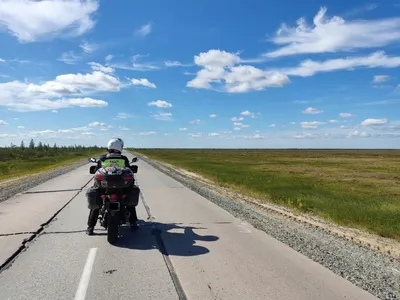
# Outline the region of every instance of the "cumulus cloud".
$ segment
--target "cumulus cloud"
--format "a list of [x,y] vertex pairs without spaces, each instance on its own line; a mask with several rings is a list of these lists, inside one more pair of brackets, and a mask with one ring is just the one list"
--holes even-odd
[[381,83],[389,80],[390,78],[390,76],[386,75],[375,75],[373,78],[373,83]]
[[0,63],[4,63],[6,61],[4,59],[0,58]]
[[263,90],[268,87],[281,87],[286,84],[290,83],[289,78],[284,74],[278,71],[264,71],[256,68],[250,65],[237,65],[241,60],[238,54],[219,50],[212,49],[207,52],[203,52],[195,56],[194,59],[195,64],[203,68],[199,71],[198,71],[195,78],[187,83],[187,87],[202,89],[214,89],[213,84],[223,84],[223,90],[230,93],[241,93],[254,90],[259,91]]
[[276,126],[276,124],[270,124],[269,127],[271,128],[275,128]]
[[202,137],[203,135],[203,133],[188,133],[189,136],[194,137]]
[[147,104],[149,106],[155,106],[159,108],[171,108],[172,106],[172,104],[167,102],[168,101],[160,100],[155,100],[157,101],[152,101]]
[[237,121],[241,121],[245,119],[242,117],[234,117],[230,119],[235,122]]
[[316,108],[311,107],[307,107],[306,109],[301,112],[304,114],[319,114],[323,112],[324,111]]
[[152,88],[156,88],[156,86],[153,82],[152,84],[148,79],[144,78],[139,78],[141,79],[131,79],[131,81],[133,85],[137,85],[144,86]]
[[351,113],[345,113],[343,112],[339,114],[341,116],[339,117],[346,118],[353,116]]
[[54,38],[61,36],[79,36],[85,33],[96,25],[92,15],[99,9],[99,2],[96,0],[66,0],[62,1],[58,0],[34,1],[19,0],[0,0],[0,28],[5,29],[17,38],[21,42],[33,42],[44,39],[48,40]]
[[127,119],[133,117],[131,114],[125,113],[118,113],[116,117],[116,119]]
[[311,128],[313,129],[318,128],[319,125],[321,125],[325,124],[325,122],[313,121],[311,122],[301,122],[301,126],[302,128],[306,128],[310,129]]
[[179,128],[179,131],[187,131],[189,129],[185,128]]
[[108,66],[104,66],[99,63],[93,62],[89,62],[91,63],[88,63],[94,71],[99,71],[105,73],[112,73],[116,70],[113,68]]
[[8,123],[3,120],[0,120],[0,125],[7,125]]
[[[118,92],[123,85],[118,78],[111,75],[99,71],[95,71],[87,74],[63,74],[58,76],[53,80],[38,84],[16,81],[0,83],[0,106],[6,107],[13,110],[26,111],[49,110],[53,110],[70,107],[104,107],[108,105],[106,101],[94,99],[86,96],[98,92]],[[73,98],[66,97],[77,96]]]
[[216,118],[218,116],[215,114],[210,114],[209,117],[212,118]]
[[207,134],[210,136],[218,136],[221,134],[214,132]]
[[251,112],[247,110],[240,113],[242,114],[240,115],[244,116],[248,116],[252,118],[258,118],[256,117],[260,114],[258,113]]
[[313,19],[313,26],[308,25],[305,18],[298,18],[296,27],[290,27],[283,23],[277,31],[275,36],[269,39],[272,43],[283,46],[275,51],[266,53],[265,56],[270,57],[279,57],[299,54],[322,53],[330,53],[342,51],[350,51],[358,49],[383,47],[398,41],[400,37],[400,18],[390,18],[374,20],[345,20],[341,17],[337,16],[326,18],[327,7],[321,7],[319,11]]
[[137,35],[144,37],[151,33],[152,29],[152,27],[150,23],[146,24],[140,27],[136,32]]
[[172,113],[161,113],[157,114],[154,114],[153,117],[158,120],[163,120],[165,121],[172,120]]
[[368,118],[370,119],[367,119],[362,122],[361,121],[361,125],[366,126],[377,126],[386,124],[389,121],[385,118],[379,119]]

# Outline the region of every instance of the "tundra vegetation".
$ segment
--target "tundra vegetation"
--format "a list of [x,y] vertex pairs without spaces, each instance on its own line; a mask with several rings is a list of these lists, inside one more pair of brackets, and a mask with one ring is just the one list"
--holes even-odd
[[19,146],[13,145],[6,147],[0,148],[0,181],[6,180],[26,175],[39,173],[74,163],[74,162],[94,156],[100,155],[104,150],[96,146],[90,147],[86,147],[78,145],[68,146],[59,146],[55,144],[51,146],[40,142],[36,143],[32,138],[27,146],[23,141]]
[[400,150],[238,150],[192,149],[132,149],[132,151],[145,155],[152,159],[162,161],[198,174],[220,185],[264,201],[268,201],[322,217],[340,225],[362,229],[382,236],[400,240]]

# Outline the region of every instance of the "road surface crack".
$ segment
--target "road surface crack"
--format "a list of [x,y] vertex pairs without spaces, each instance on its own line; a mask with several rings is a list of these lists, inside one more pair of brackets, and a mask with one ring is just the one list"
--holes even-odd
[[[183,288],[181,284],[178,276],[172,263],[170,259],[164,242],[162,238],[162,230],[158,228],[155,222],[155,218],[151,215],[151,211],[145,199],[141,190],[140,191],[140,198],[144,206],[148,216],[148,220],[152,223],[152,233],[155,237],[158,245],[158,249],[162,255],[165,263],[170,275],[176,291],[180,300],[186,300],[188,299]],[[139,183],[136,177],[135,179],[137,184],[139,187]]]
[[78,189],[76,194],[69,200],[54,214],[50,217],[47,221],[40,225],[39,229],[34,232],[30,232],[27,234],[32,234],[31,236],[23,240],[23,241],[17,250],[0,265],[0,273],[12,266],[12,264],[20,253],[27,249],[26,244],[30,242],[34,239],[43,231],[45,227],[51,223],[61,211],[75,199],[88,184],[92,181],[93,177],[90,180],[84,184],[80,189]]

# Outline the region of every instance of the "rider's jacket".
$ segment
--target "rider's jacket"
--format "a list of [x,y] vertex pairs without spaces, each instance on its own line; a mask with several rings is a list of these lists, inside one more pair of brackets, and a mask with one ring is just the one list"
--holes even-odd
[[129,169],[130,164],[129,159],[125,156],[121,154],[113,153],[107,153],[99,158],[97,165],[98,168],[108,167],[112,165],[116,165],[122,167],[128,167]]

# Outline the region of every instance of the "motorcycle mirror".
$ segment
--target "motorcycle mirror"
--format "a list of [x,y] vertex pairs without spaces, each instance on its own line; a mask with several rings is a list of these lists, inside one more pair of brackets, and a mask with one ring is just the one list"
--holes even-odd
[[138,160],[137,156],[136,158],[135,156],[133,159],[132,157],[132,162],[137,162]]
[[91,162],[95,162],[98,161],[94,158],[90,158],[89,161]]

